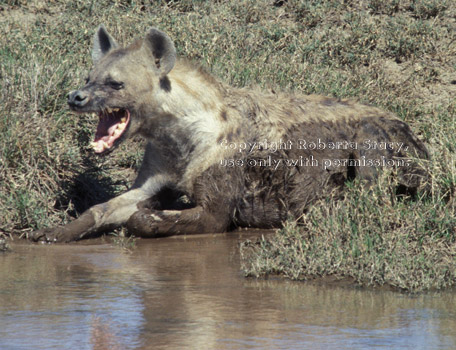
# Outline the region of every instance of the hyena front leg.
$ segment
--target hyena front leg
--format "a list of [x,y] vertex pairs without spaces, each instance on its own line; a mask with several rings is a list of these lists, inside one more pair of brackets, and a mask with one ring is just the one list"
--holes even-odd
[[100,232],[113,229],[126,223],[132,214],[138,210],[138,203],[148,199],[158,192],[165,182],[163,181],[164,177],[156,177],[150,179],[141,187],[132,189],[127,192],[104,203],[96,205],[87,210],[79,217],[66,225],[54,228],[49,228],[38,231],[32,232],[28,238],[34,241],[63,242],[67,242],[79,240]]
[[212,166],[194,181],[192,201],[196,206],[181,210],[158,210],[145,202],[138,205],[139,210],[130,217],[127,223],[128,231],[136,236],[145,237],[154,237],[185,234],[208,233],[218,233],[227,231],[230,227],[238,201],[239,193],[243,193],[243,178],[239,173],[242,169],[233,168],[229,169],[217,166]]
[[227,209],[226,214],[214,213],[200,206],[183,210],[157,210],[145,208],[141,209],[132,215],[127,222],[127,226],[129,233],[136,235],[134,236],[148,238],[184,234],[209,233],[214,233],[225,232],[229,227],[231,221]]

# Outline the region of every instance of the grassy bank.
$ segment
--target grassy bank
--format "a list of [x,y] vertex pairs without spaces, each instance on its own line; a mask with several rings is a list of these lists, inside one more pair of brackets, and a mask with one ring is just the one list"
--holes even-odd
[[456,279],[455,202],[442,197],[443,193],[434,193],[431,198],[422,198],[417,200],[403,199],[398,200],[393,189],[394,185],[385,177],[369,192],[360,183],[349,185],[345,199],[338,201],[325,200],[313,207],[304,217],[303,223],[290,222],[275,235],[253,241],[244,242],[241,247],[244,273],[248,276],[282,275],[295,280],[305,280],[328,276],[344,279],[348,277],[360,285],[373,287],[388,286],[398,290],[414,292],[440,289],[454,286]]
[[423,199],[399,201],[389,194],[389,184],[383,179],[373,197],[355,184],[341,203],[324,203],[308,213],[304,226],[289,225],[275,236],[243,247],[246,274],[255,275],[278,273],[297,278],[334,274],[353,276],[359,283],[386,283],[410,290],[447,287],[456,283],[454,198],[455,194],[456,97],[456,7],[451,0],[385,0],[345,1],[341,0],[283,1],[264,0],[252,1],[134,1],[2,0],[0,7],[0,234],[22,236],[35,229],[67,222],[87,208],[125,190],[130,185],[142,157],[140,141],[125,142],[118,151],[105,158],[96,158],[87,147],[97,122],[89,118],[70,114],[66,106],[66,93],[82,85],[90,65],[90,48],[95,28],[102,22],[120,42],[128,42],[144,33],[149,26],[156,26],[167,32],[175,41],[179,54],[203,65],[218,78],[237,86],[259,85],[265,89],[279,89],[354,98],[392,111],[411,125],[413,130],[428,144],[433,159],[430,170],[434,179],[431,195]]

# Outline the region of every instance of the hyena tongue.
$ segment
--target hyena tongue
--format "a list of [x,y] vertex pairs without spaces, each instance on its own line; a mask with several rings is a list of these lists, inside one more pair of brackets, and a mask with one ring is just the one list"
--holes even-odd
[[107,113],[100,113],[99,117],[100,117],[95,136],[94,142],[90,143],[96,153],[101,153],[110,148],[114,145],[115,141],[120,138],[123,133],[124,133],[129,122],[130,116],[128,110],[120,109],[122,110],[111,111],[111,110]]

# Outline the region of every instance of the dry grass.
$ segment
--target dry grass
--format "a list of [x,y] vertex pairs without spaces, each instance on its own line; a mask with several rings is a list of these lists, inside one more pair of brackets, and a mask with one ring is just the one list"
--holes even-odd
[[[442,256],[441,269],[451,271],[444,277],[445,283],[434,283],[437,288],[454,284],[453,226],[455,177],[456,41],[456,5],[451,0],[347,0],[277,1],[269,0],[213,1],[192,0],[170,1],[128,1],[8,0],[0,2],[0,233],[11,235],[66,222],[90,206],[125,190],[131,182],[141,158],[141,146],[135,141],[127,143],[110,158],[96,158],[87,148],[96,121],[69,114],[66,105],[66,93],[82,85],[90,64],[90,48],[94,29],[103,22],[120,42],[129,42],[153,25],[165,30],[175,40],[179,54],[202,64],[216,76],[236,86],[259,85],[265,89],[278,89],[356,98],[392,111],[409,123],[428,145],[434,158],[430,169],[435,179],[431,198],[400,202],[386,202],[378,213],[366,208],[373,204],[363,200],[357,207],[351,197],[338,204],[327,204],[308,214],[309,218],[330,215],[334,220],[351,209],[360,221],[365,211],[369,212],[369,220],[363,222],[369,228],[382,219],[385,223],[374,245],[381,244],[388,237],[421,234],[434,248],[435,257]],[[312,237],[336,234],[343,231],[331,231],[325,222],[314,226],[310,223],[299,229],[287,227],[277,237],[290,233],[290,240],[315,242]],[[441,228],[443,224],[449,238],[440,245],[434,239]],[[381,277],[371,277],[367,268],[360,281],[383,283]],[[413,246],[408,257],[415,256],[419,251]],[[408,218],[397,223],[398,212]],[[417,222],[419,232],[413,227],[412,222]],[[356,196],[358,189],[353,189],[350,195]]]

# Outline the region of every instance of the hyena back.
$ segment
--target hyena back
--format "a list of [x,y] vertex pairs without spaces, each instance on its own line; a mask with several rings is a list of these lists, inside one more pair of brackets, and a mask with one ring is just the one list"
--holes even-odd
[[138,134],[147,140],[143,163],[131,189],[118,197],[89,209],[73,222],[61,227],[39,231],[30,236],[35,240],[64,241],[78,240],[126,224],[130,232],[142,237],[226,231],[237,226],[268,228],[278,227],[289,217],[299,218],[313,201],[342,188],[346,181],[358,178],[371,181],[382,167],[395,168],[401,185],[413,191],[427,181],[427,174],[412,158],[428,158],[426,148],[406,124],[387,112],[351,101],[312,95],[288,95],[236,89],[219,82],[201,69],[177,58],[174,44],[166,34],[154,28],[148,31],[145,37],[122,49],[101,25],[95,35],[92,55],[94,66],[84,87],[69,94],[67,103],[76,113],[96,113],[100,117],[92,147],[99,154],[111,152],[123,140]]

